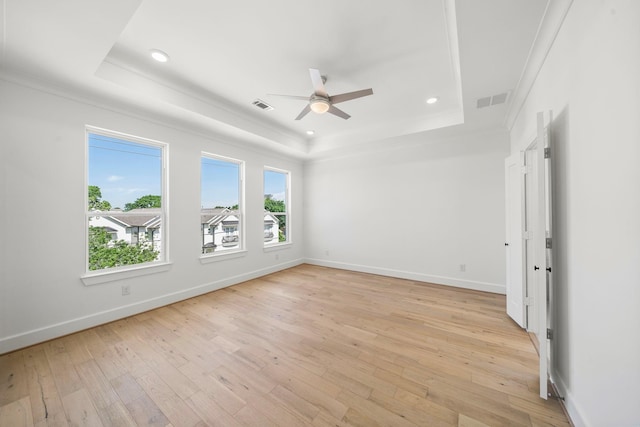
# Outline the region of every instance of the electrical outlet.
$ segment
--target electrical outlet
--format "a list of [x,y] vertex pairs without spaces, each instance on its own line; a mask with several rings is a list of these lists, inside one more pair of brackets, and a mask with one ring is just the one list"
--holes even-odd
[[279,260],[279,254],[275,254],[275,260]]
[[325,255],[328,256],[330,255],[329,250],[325,250]]
[[122,289],[122,294],[123,296],[130,295],[130,285],[123,285],[121,289]]
[[466,264],[460,264],[460,271],[462,272],[466,272]]

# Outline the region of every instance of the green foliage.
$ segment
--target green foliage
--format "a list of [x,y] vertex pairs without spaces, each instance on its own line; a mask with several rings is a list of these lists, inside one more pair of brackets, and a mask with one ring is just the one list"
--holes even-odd
[[265,195],[264,204],[264,208],[269,212],[285,212],[285,202],[281,200],[274,200],[272,195],[268,194]]
[[161,208],[161,196],[157,195],[146,195],[139,198],[132,203],[126,203],[123,211],[129,211],[133,209],[152,208]]
[[153,249],[153,245],[149,242],[132,245],[123,240],[117,241],[112,241],[109,234],[104,228],[89,226],[89,270],[97,270],[107,268],[144,263],[156,260],[159,252]]
[[[271,212],[286,212],[285,202],[281,200],[275,200],[271,194],[265,194],[264,203],[264,207],[266,211]],[[274,215],[278,220],[279,224],[279,242],[286,242],[286,216],[282,215]]]
[[90,185],[88,188],[88,206],[89,210],[94,210],[107,211],[111,209],[111,204],[107,201],[102,201],[101,189],[97,186]]

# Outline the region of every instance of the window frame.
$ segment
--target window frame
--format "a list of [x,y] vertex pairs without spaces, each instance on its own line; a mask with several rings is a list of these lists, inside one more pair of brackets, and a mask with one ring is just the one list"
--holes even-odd
[[[168,214],[169,210],[168,171],[169,144],[156,140],[93,126],[85,125],[84,145],[85,149],[83,200],[84,222],[84,273],[81,277],[82,282],[87,286],[130,278],[169,270],[171,266],[169,244],[170,239]],[[100,216],[88,209],[89,202],[87,189],[89,185],[89,139],[91,134],[117,139],[136,144],[144,145],[159,149],[161,154],[161,206],[159,210],[161,229],[161,235],[159,259],[154,261],[97,270],[89,270],[89,223],[91,217]],[[143,213],[127,213],[127,215],[146,215]]]
[[[202,165],[203,158],[235,164],[238,168],[238,206],[237,213],[233,215],[238,217],[238,223],[236,227],[236,231],[238,236],[238,247],[231,249],[225,249],[218,252],[215,251],[207,253],[200,252],[200,259],[201,263],[206,263],[235,258],[246,255],[246,251],[245,202],[245,161],[243,160],[204,151],[200,153],[200,209],[203,209],[202,198],[203,183],[202,178],[203,174]],[[200,240],[204,235],[204,231],[201,222],[200,227]],[[215,230],[210,235],[215,245]],[[224,226],[221,226],[223,237],[228,235],[224,230]],[[202,239],[200,245],[202,249]]]
[[[263,169],[263,183],[262,206],[264,206],[264,195],[266,194],[265,187],[265,172],[271,172],[280,173],[285,175],[285,189],[284,193],[285,199],[285,212],[281,213],[272,213],[285,217],[286,226],[285,231],[286,240],[281,242],[279,241],[271,243],[263,242],[263,247],[264,251],[276,250],[280,248],[286,247],[292,244],[291,207],[291,185],[292,175],[291,171],[279,168],[268,166],[265,165]],[[263,227],[264,230],[264,215],[262,215]]]

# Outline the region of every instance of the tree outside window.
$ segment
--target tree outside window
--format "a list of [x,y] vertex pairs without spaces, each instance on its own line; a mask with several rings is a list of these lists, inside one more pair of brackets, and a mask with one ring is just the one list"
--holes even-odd
[[164,221],[164,207],[162,202],[164,191],[164,170],[165,144],[105,131],[96,131],[90,130],[87,134],[87,209],[86,213],[88,230],[87,249],[87,271],[93,271],[114,268],[121,268],[163,260],[162,225]]
[[289,208],[288,204],[289,196],[289,172],[270,168],[265,168],[264,175],[264,205],[265,213],[264,217],[265,227],[265,245],[289,242],[289,226],[288,222],[289,214]]

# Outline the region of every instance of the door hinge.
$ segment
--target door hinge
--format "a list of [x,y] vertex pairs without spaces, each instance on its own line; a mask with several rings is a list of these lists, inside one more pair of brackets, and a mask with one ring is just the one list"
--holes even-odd
[[544,158],[547,159],[551,158],[551,151],[550,147],[546,147],[548,148],[544,148]]
[[546,332],[546,336],[549,340],[553,339],[553,334],[552,330],[548,328]]
[[531,306],[532,304],[532,298],[530,297],[526,297],[525,296],[524,301],[525,306]]
[[551,249],[552,247],[552,238],[546,238],[545,241],[546,245],[546,249]]

